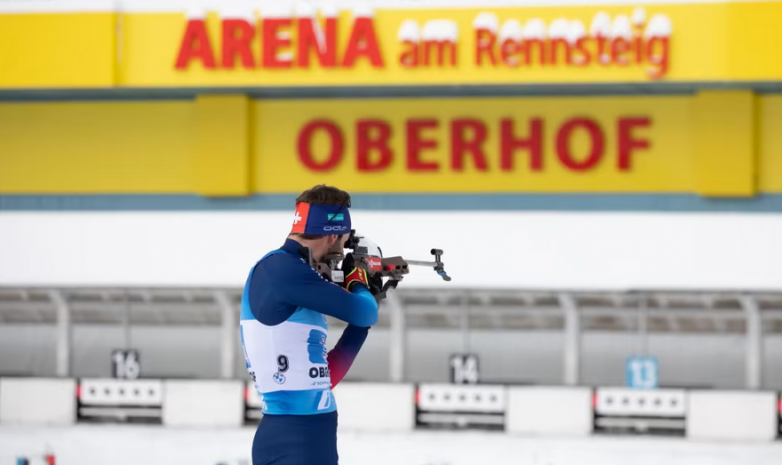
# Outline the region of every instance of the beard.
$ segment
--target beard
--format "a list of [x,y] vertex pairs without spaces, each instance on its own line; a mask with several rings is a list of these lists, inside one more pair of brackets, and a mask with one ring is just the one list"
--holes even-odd
[[[342,240],[344,235],[341,235],[333,245],[328,249],[326,254],[321,261],[324,262],[328,261],[328,257],[333,255],[337,255],[344,256],[344,249],[342,246],[343,242]],[[341,256],[340,259],[341,261]]]

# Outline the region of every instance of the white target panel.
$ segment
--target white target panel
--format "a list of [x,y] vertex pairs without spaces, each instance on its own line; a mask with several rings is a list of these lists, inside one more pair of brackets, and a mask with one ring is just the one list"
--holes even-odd
[[163,401],[163,384],[162,380],[147,379],[143,380],[101,379],[81,379],[79,386],[79,398],[82,405],[91,406],[161,406]]
[[655,417],[685,417],[687,397],[684,390],[669,389],[649,390],[640,390],[620,388],[598,388],[596,392],[595,407],[595,413],[601,416],[632,416]]
[[462,385],[440,384],[421,384],[418,391],[417,402],[419,410],[433,412],[464,412],[487,413],[505,413],[507,388],[503,386],[489,385]]

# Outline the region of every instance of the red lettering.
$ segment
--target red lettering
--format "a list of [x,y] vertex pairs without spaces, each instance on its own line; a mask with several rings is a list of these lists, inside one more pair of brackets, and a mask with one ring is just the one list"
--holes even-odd
[[[387,122],[379,120],[359,120],[356,125],[357,139],[357,167],[359,171],[367,172],[376,171],[381,171],[388,168],[393,158],[393,153],[388,143],[391,135],[391,127]],[[376,150],[379,154],[379,158],[374,161],[370,160],[370,151]],[[376,134],[374,138],[370,135],[373,130]]]
[[625,66],[629,65],[629,59],[625,55],[631,51],[631,42],[621,37],[616,37],[611,43],[611,57],[613,62],[621,66]]
[[399,58],[400,65],[406,68],[414,68],[418,66],[419,62],[418,56],[419,46],[418,42],[408,41],[404,41],[402,45],[403,47],[403,51]]
[[648,149],[651,143],[646,139],[634,139],[632,135],[633,128],[638,127],[649,127],[652,121],[647,117],[641,117],[639,118],[620,118],[618,121],[618,164],[620,171],[628,171],[631,167],[631,157],[633,149]]
[[[557,155],[562,164],[572,171],[585,171],[594,167],[599,161],[603,154],[604,148],[604,139],[603,132],[595,121],[585,118],[574,118],[564,123],[557,133],[556,144]],[[572,131],[579,128],[586,129],[591,141],[591,149],[589,155],[582,161],[575,160],[570,152],[569,143]]]
[[634,43],[635,59],[638,64],[643,63],[645,50],[643,39],[641,35],[636,31],[634,38]]
[[262,52],[263,58],[262,63],[265,68],[290,68],[293,61],[289,58],[282,58],[278,57],[278,48],[290,46],[291,42],[289,38],[280,38],[278,34],[278,28],[283,27],[290,27],[291,23],[291,19],[279,18],[268,18],[262,20],[263,28],[263,41]]
[[489,60],[494,67],[497,63],[494,53],[494,47],[496,39],[496,34],[487,29],[476,29],[476,49],[475,53],[476,61],[476,65],[482,65],[484,55],[487,55]]
[[315,23],[316,19],[312,18],[298,18],[297,57],[297,66],[304,68],[309,67],[310,59],[310,50],[314,49],[320,65],[325,68],[332,68],[336,66],[337,62],[337,47],[336,43],[337,19],[333,17],[328,17],[325,21],[325,29],[323,36],[325,43],[319,43],[316,31],[316,26],[320,28],[320,25]]
[[[344,150],[344,142],[343,137],[339,128],[335,123],[327,120],[316,120],[310,122],[304,126],[299,135],[297,144],[299,159],[305,167],[313,171],[321,172],[328,171],[334,168],[338,165],[342,158]],[[311,150],[311,141],[315,133],[320,130],[325,131],[330,140],[331,149],[326,160],[321,162],[315,160]]]
[[425,119],[421,120],[408,120],[406,125],[407,153],[407,169],[411,171],[439,171],[439,165],[436,161],[425,162],[420,159],[421,151],[425,149],[435,149],[437,146],[437,139],[423,139],[421,131],[425,129],[438,127],[438,121],[433,119]]
[[[663,77],[668,72],[669,46],[669,38],[665,37],[652,37],[647,44],[646,51],[646,57],[649,62],[657,66],[657,69],[649,68],[647,72],[650,77],[655,79]],[[655,45],[659,45],[661,50],[659,55],[654,54]]]
[[357,17],[354,22],[353,29],[350,36],[342,63],[342,67],[352,67],[358,58],[364,56],[368,58],[372,66],[376,68],[383,68],[383,61],[380,52],[372,18],[362,17]]
[[[487,171],[487,167],[486,156],[482,148],[487,136],[487,130],[485,124],[479,120],[471,119],[458,119],[451,122],[451,159],[452,169],[456,171],[463,171],[465,154],[469,153],[473,157],[475,165],[478,171]],[[465,133],[468,129],[473,135],[469,141],[465,136]]]
[[211,69],[216,67],[214,55],[210,42],[208,32],[206,26],[205,21],[201,19],[193,19],[188,21],[175,66],[176,69],[186,69],[192,59],[200,59],[204,67]]
[[243,19],[227,19],[222,22],[222,68],[233,69],[235,64],[235,55],[239,54],[242,63],[242,67],[251,69],[255,67],[255,62],[250,45],[255,33],[254,27],[247,21]]
[[598,36],[597,41],[598,45],[597,58],[598,63],[605,65],[609,64],[609,56],[605,50],[606,40],[603,36]]
[[501,46],[501,58],[504,63],[508,66],[512,67],[516,67],[520,65],[520,58],[517,56],[521,54],[522,48],[520,43],[512,39],[506,39]]
[[441,41],[429,40],[424,42],[424,66],[429,66],[430,62],[431,49],[434,48],[437,52],[437,65],[442,67],[444,63],[446,51],[450,51],[450,62],[451,66],[455,66],[456,62],[456,44],[450,41]]
[[581,38],[576,41],[575,46],[575,50],[579,55],[573,59],[573,63],[577,66],[587,66],[591,61],[591,54],[586,45],[587,38]]
[[543,121],[539,118],[535,118],[530,121],[528,138],[516,138],[513,134],[513,120],[506,118],[501,120],[501,128],[500,132],[501,146],[500,148],[501,156],[500,166],[502,171],[513,171],[514,167],[514,159],[513,155],[515,150],[525,149],[530,151],[530,162],[529,166],[532,171],[539,171],[543,168],[542,145],[542,135]]
[[545,65],[547,60],[546,59],[546,41],[537,39],[525,39],[523,42],[523,52],[525,55],[525,64],[530,65],[533,58],[533,46],[537,46],[539,59],[541,65]]
[[558,50],[561,46],[565,47],[565,64],[573,64],[572,52],[572,48],[570,43],[564,39],[558,38],[552,40],[550,46],[550,60],[551,64],[556,64],[558,60],[557,59],[557,54]]

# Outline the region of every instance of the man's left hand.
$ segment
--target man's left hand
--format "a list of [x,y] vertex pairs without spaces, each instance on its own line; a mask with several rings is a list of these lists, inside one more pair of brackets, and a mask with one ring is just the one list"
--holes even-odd
[[356,285],[361,285],[370,290],[368,279],[367,272],[364,268],[355,267],[350,273],[345,276],[343,284],[345,288],[349,291]]

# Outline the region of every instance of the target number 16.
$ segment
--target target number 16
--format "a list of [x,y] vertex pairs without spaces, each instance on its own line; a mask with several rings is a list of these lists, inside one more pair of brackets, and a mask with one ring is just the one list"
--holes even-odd
[[112,353],[112,374],[114,378],[125,379],[136,379],[139,377],[141,368],[139,355],[136,350],[114,350]]

